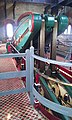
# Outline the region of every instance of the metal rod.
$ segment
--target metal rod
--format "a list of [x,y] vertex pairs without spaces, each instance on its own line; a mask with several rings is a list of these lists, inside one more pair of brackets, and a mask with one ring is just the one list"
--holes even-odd
[[60,81],[53,78],[41,73],[41,71],[40,73],[38,69],[34,67],[34,69],[38,74],[39,72],[39,76],[40,75],[46,79],[47,80],[49,80],[60,84],[63,85],[72,87],[72,84],[61,82]]

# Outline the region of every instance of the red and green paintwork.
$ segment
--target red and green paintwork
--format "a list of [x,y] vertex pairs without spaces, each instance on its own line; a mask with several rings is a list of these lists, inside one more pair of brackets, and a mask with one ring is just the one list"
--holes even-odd
[[[39,33],[39,31],[41,28],[42,19],[41,15],[37,13],[28,12],[23,14],[18,18],[17,23],[18,26],[13,36],[14,42],[14,44],[17,50],[20,51],[22,48],[23,47],[25,46],[27,42],[31,42],[30,41],[31,36],[35,37],[34,36],[38,31]],[[65,15],[61,15],[56,18],[51,15],[45,14],[44,16],[43,14],[43,19],[45,19],[45,26],[46,32],[49,32],[47,33],[51,32],[53,27],[54,27],[55,19],[57,19],[58,23],[58,31],[59,35],[61,33],[67,28],[68,24],[68,19]]]

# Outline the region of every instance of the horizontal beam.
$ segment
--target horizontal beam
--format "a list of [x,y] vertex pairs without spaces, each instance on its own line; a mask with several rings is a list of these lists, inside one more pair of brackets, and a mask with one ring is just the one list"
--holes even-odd
[[71,5],[72,7],[71,3],[72,5],[72,0],[67,0],[66,3],[66,5]]
[[58,0],[58,2],[52,2],[52,8],[55,7],[59,6],[57,5],[68,6],[72,6],[72,0]]
[[51,2],[51,0],[14,0],[14,1],[19,2],[23,2],[30,3],[28,2],[33,3],[37,3],[50,4]]
[[22,88],[18,89],[12,90],[0,92],[0,96],[9,95],[21,93],[27,92],[26,88]]
[[25,57],[27,55],[24,53],[16,53],[12,54],[13,53],[9,54],[0,54],[0,58],[12,58],[21,57]]
[[62,62],[54,60],[41,57],[34,54],[33,56],[32,54],[32,57],[43,62],[50,63],[56,65],[64,66],[69,67],[71,67],[72,65],[72,63]]
[[58,0],[58,3],[61,3],[65,1],[66,0]]
[[20,71],[8,72],[0,73],[0,80],[3,80],[13,78],[25,77],[26,75],[26,70],[22,70],[24,71]]

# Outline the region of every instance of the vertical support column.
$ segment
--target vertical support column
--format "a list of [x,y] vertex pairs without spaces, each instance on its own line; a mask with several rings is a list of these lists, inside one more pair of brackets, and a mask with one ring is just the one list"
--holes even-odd
[[26,78],[26,88],[29,93],[30,89],[30,50],[27,49],[25,53],[26,53],[26,73],[27,71]]
[[[4,0],[4,7],[5,19],[7,18],[7,11],[6,7],[7,3],[7,0]],[[6,23],[5,26],[5,37],[7,37],[6,28]]]
[[38,53],[40,56],[40,33],[39,31],[38,40]]
[[[39,31],[38,38],[38,52],[37,50],[39,56],[40,54],[40,33]],[[40,61],[38,60],[36,60],[36,64],[37,66],[35,67],[40,68]]]
[[7,17],[7,12],[6,7],[7,3],[6,0],[4,0],[4,6],[5,16],[5,20]]
[[34,58],[31,56],[34,55],[34,47],[32,45],[30,48],[30,103],[33,104],[34,104],[33,89],[32,88],[34,84]]
[[13,4],[13,19],[15,19],[15,11],[16,1],[14,1]]
[[[56,60],[56,45],[57,33],[57,20],[55,20],[55,25],[53,29],[53,37],[51,43],[51,48],[50,59]],[[52,71],[56,70],[55,69],[55,65],[51,65]]]
[[[43,18],[42,23],[40,34],[40,56],[43,57],[44,57],[44,52],[45,54],[44,50],[45,46],[45,20]],[[43,73],[44,69],[44,63],[42,62],[40,62],[40,69]]]

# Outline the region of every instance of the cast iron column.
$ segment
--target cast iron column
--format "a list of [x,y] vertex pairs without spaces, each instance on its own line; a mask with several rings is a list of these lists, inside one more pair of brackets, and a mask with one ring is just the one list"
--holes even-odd
[[[44,52],[45,44],[45,20],[43,18],[42,23],[40,34],[40,56],[43,57],[44,57],[45,50]],[[44,69],[45,64],[42,62],[40,62],[40,69],[43,73]]]
[[7,5],[6,0],[4,0],[4,6],[5,16],[5,20],[7,18],[7,14],[6,5]]
[[[50,59],[55,60],[56,60],[56,45],[57,33],[57,20],[55,20],[55,25],[53,29],[53,37],[51,42],[51,46]],[[51,65],[52,69],[52,71],[55,71],[55,65]]]

